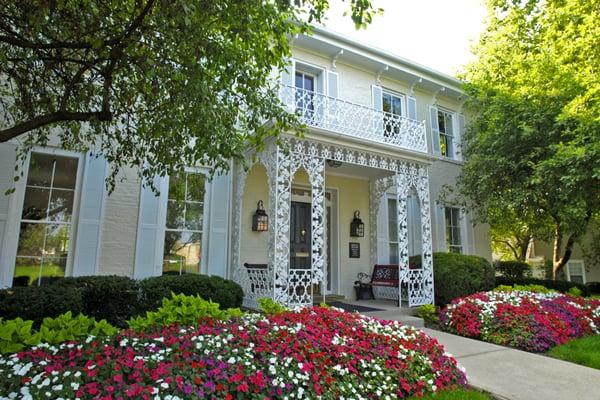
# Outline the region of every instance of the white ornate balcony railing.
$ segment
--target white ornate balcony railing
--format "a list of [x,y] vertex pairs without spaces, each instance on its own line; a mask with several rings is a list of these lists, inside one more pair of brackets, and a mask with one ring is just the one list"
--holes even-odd
[[332,131],[354,137],[385,144],[397,146],[401,148],[423,152],[427,152],[425,123],[371,108],[314,92],[290,86],[281,86],[281,100],[291,112],[298,113],[302,122],[306,125]]

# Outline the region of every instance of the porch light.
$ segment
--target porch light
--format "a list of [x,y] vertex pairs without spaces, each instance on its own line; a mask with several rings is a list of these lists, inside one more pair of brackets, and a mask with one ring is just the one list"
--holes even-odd
[[268,231],[268,216],[265,211],[263,205],[263,201],[259,200],[257,204],[257,210],[253,216],[252,225],[252,230],[259,232]]
[[353,237],[364,237],[364,224],[360,218],[360,213],[357,209],[354,213],[354,217],[351,223],[350,230],[350,236]]

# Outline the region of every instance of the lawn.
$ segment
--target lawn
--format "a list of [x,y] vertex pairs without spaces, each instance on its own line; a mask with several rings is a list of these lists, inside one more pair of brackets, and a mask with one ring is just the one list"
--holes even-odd
[[418,397],[412,397],[409,399],[432,400],[490,400],[493,398],[488,395],[479,391],[475,390],[460,389],[458,390],[442,391],[435,394],[417,398]]
[[547,354],[553,357],[578,364],[597,369],[600,369],[600,335],[591,336],[572,340],[562,345],[552,348]]
[[[30,284],[39,278],[40,274],[40,265],[20,265],[15,268],[14,276],[16,277],[27,276],[29,279],[28,284]],[[43,269],[42,278],[49,277],[61,277],[65,275],[64,267],[58,265],[52,264],[47,264],[49,265],[44,265]]]

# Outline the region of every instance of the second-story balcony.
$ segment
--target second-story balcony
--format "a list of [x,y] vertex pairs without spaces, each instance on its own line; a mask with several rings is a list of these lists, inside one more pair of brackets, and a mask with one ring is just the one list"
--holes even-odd
[[343,100],[312,91],[284,85],[281,89],[281,100],[291,112],[296,112],[300,117],[301,122],[311,127],[330,131],[356,138],[409,150],[427,153],[426,130],[424,121],[419,121]]

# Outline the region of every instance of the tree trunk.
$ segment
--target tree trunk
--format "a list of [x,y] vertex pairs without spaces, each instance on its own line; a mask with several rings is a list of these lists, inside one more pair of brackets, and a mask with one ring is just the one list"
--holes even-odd
[[526,262],[529,245],[532,239],[531,236],[527,235],[518,243],[519,245],[519,249],[518,260],[524,262]]
[[592,215],[592,211],[588,210],[583,221],[582,225],[578,231],[570,234],[564,249],[564,253],[561,257],[562,249],[563,233],[560,224],[560,219],[555,218],[555,234],[553,250],[553,260],[552,279],[556,280],[558,274],[571,258],[574,245],[580,234],[585,232]]

